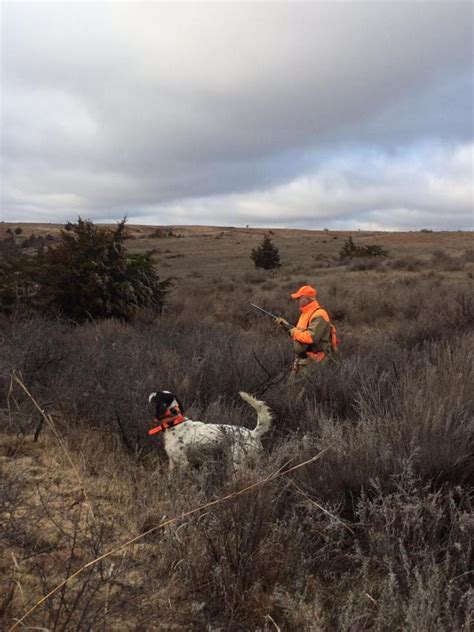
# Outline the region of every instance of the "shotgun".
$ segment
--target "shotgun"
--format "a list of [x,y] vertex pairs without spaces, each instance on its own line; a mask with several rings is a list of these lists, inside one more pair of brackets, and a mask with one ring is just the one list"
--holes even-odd
[[[270,317],[274,320],[277,320],[279,317],[272,313],[252,303],[250,305],[254,308],[262,312],[266,315]],[[283,323],[283,326],[288,330],[292,328],[293,327],[291,324],[287,324]]]

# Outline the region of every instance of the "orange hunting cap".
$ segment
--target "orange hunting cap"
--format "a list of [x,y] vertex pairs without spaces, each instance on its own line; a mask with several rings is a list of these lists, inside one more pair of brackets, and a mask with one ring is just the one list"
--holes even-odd
[[309,285],[305,285],[305,286],[300,287],[296,293],[291,294],[291,297],[295,299],[298,298],[305,296],[303,297],[315,298],[317,294],[317,290]]

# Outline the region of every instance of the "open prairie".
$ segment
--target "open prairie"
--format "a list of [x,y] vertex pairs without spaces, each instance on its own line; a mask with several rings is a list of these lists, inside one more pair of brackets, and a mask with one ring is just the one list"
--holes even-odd
[[[17,629],[74,630],[192,630],[425,631],[468,630],[473,625],[472,554],[473,413],[474,271],[473,232],[375,233],[180,226],[129,226],[126,245],[132,253],[154,248],[159,277],[173,280],[164,311],[158,316],[142,310],[130,324],[111,320],[77,325],[46,316],[28,315],[0,320],[1,430],[1,545],[0,614],[7,630],[20,621]],[[190,418],[255,427],[255,413],[239,399],[238,390],[257,394],[274,411],[273,427],[264,440],[265,453],[255,468],[231,477],[219,455],[188,472],[168,474],[162,439],[146,435],[154,412],[147,405],[149,392],[165,389],[178,393]],[[251,310],[251,301],[294,322],[298,316],[289,294],[304,284],[314,285],[335,323],[341,343],[337,358],[312,376],[301,400],[287,381],[293,354],[288,337],[268,318]],[[0,224],[0,241],[19,228],[18,243],[35,236],[54,248],[61,228],[51,224]],[[281,267],[271,272],[255,268],[249,254],[268,233],[281,256]],[[350,233],[357,245],[379,245],[388,252],[386,257],[339,259],[339,252]]]
[[[170,274],[182,278],[191,272],[197,272],[206,276],[214,273],[224,275],[251,271],[255,268],[249,257],[251,249],[258,246],[265,234],[269,234],[279,249],[282,260],[282,270],[292,272],[297,266],[309,266],[311,271],[315,266],[315,257],[337,256],[343,242],[350,234],[359,245],[380,244],[392,257],[413,256],[426,260],[435,250],[444,250],[448,255],[461,256],[465,250],[474,248],[474,233],[465,231],[441,232],[379,232],[279,229],[195,226],[167,226],[161,227],[128,225],[127,234],[130,238],[128,245],[132,251],[157,250],[157,259],[164,271],[170,268]],[[57,224],[9,223],[1,222],[0,227],[0,240],[7,236],[6,231],[21,228],[21,234],[16,237],[20,242],[32,236],[58,238],[63,227]],[[169,231],[176,237],[167,237]],[[310,272],[305,268],[305,274]]]

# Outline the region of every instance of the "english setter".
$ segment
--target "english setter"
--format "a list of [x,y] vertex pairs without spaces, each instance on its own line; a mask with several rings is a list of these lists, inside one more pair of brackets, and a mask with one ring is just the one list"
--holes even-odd
[[242,427],[225,424],[209,424],[188,419],[184,414],[184,409],[176,395],[168,391],[152,392],[148,399],[155,407],[155,416],[154,421],[160,424],[147,432],[152,435],[163,431],[164,447],[169,459],[169,467],[171,472],[175,467],[186,468],[194,458],[199,458],[206,449],[224,447],[228,446],[230,450],[231,464],[234,470],[239,470],[248,461],[248,457],[256,457],[262,450],[261,437],[271,428],[272,414],[268,406],[263,402],[244,392],[238,393],[257,413],[257,426],[252,430]]

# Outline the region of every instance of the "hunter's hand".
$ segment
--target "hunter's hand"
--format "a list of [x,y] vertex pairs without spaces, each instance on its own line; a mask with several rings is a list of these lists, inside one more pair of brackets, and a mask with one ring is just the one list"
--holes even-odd
[[275,321],[276,324],[282,328],[287,329],[291,326],[286,319],[285,319],[281,317],[277,317]]

